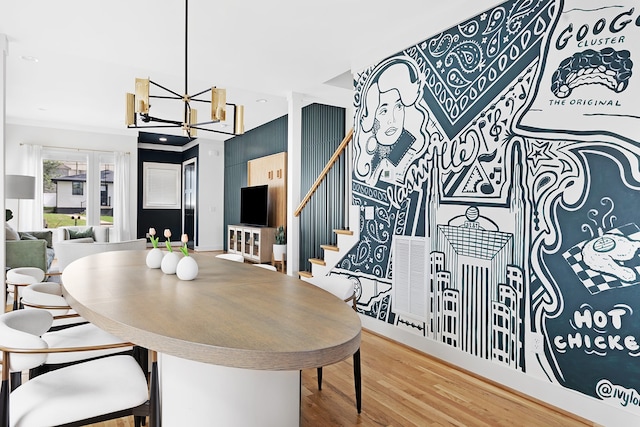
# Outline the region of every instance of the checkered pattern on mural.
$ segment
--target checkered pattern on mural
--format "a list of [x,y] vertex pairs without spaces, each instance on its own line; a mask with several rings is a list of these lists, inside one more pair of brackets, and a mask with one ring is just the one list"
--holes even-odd
[[[639,282],[630,283],[622,281],[614,276],[592,270],[589,268],[582,258],[582,249],[587,242],[587,239],[573,246],[562,254],[564,258],[568,263],[576,275],[588,291],[593,295],[603,291],[637,285]],[[633,259],[624,265],[634,269],[640,278],[640,258],[636,257]]]

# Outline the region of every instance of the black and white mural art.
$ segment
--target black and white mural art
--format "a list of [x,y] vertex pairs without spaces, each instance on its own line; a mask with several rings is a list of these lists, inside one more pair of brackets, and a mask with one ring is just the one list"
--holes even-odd
[[355,76],[353,204],[360,206],[360,240],[332,271],[358,281],[360,313],[477,356],[640,414],[640,126],[640,73],[633,68],[640,45],[640,9],[633,0],[511,0],[386,59]]

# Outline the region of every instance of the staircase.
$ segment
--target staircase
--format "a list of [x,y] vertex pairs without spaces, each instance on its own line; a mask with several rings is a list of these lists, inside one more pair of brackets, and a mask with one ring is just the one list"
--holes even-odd
[[326,244],[320,245],[323,250],[323,258],[310,258],[309,260],[311,267],[311,271],[300,271],[298,276],[305,278],[328,275],[336,265],[358,242],[360,237],[359,230],[360,206],[349,206],[349,221],[350,219],[349,229],[333,229],[336,239],[336,245]]
[[[343,213],[345,221],[342,222],[348,226],[344,229],[333,229],[335,245],[331,242],[326,242],[320,245],[323,258],[309,258],[310,270],[298,272],[301,278],[305,278],[328,275],[337,264],[359,241],[359,230],[360,206],[349,205],[345,208]],[[346,166],[344,170],[338,169],[342,181],[347,184],[343,189],[344,193],[339,195],[334,192],[333,197],[343,197],[343,200],[350,201],[351,175],[351,169],[348,159],[347,145],[353,140],[353,128],[351,128],[337,148],[295,211],[294,216],[298,217],[318,189],[343,153],[347,156],[345,162]],[[314,236],[310,236],[312,242]]]

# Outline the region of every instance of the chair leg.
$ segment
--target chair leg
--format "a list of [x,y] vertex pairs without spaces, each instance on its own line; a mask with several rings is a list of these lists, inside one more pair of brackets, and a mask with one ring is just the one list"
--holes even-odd
[[354,375],[356,398],[356,405],[358,414],[362,413],[361,412],[362,397],[361,376],[361,371],[360,348],[353,354],[353,361]]
[[150,406],[149,423],[150,427],[160,427],[161,425],[160,400],[158,378],[157,353],[153,350],[150,355],[151,357],[152,365],[151,370],[150,393]]
[[318,390],[321,390],[322,388],[322,381],[323,369],[324,368],[320,367],[318,368],[317,369],[317,374]]
[[0,427],[9,427],[9,396],[10,392],[9,389],[10,387],[8,378],[4,378],[4,374],[0,391]]
[[13,391],[22,384],[22,373],[20,372],[11,372],[10,375],[11,391]]
[[138,346],[133,346],[132,357],[137,361],[148,380],[149,381],[148,349]]

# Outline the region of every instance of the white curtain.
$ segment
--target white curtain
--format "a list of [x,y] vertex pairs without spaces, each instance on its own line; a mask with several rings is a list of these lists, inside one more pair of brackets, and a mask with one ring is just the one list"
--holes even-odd
[[31,176],[35,176],[35,196],[33,200],[20,200],[19,212],[21,217],[19,222],[22,229],[26,231],[34,231],[41,230],[45,227],[43,213],[43,171],[42,146],[29,144],[24,144],[25,152],[25,174]]
[[130,175],[130,157],[129,153],[121,152],[115,152],[115,159],[114,186],[114,213],[114,232],[115,241],[123,241],[132,239],[132,232],[129,197]]

